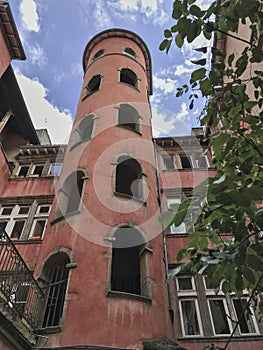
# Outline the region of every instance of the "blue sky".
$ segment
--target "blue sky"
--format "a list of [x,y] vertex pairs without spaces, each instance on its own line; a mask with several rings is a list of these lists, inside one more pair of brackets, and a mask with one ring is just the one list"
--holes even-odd
[[163,39],[163,30],[173,25],[175,20],[171,19],[173,0],[46,0],[9,0],[11,8],[22,42],[27,57],[27,61],[13,61],[12,65],[16,73],[17,78],[33,121],[36,128],[48,128],[53,143],[66,143],[75,114],[83,78],[82,63],[82,55],[88,41],[99,32],[111,28],[122,28],[136,32],[146,43],[151,53],[153,68],[153,94],[150,101],[153,109],[153,117],[154,135],[176,135],[189,134],[191,127],[198,126],[197,118],[202,108],[204,101],[198,102],[193,112],[187,109],[188,98],[175,98],[176,89],[189,80],[189,74],[194,67],[189,60],[197,58],[193,50],[193,45],[198,46],[202,45],[200,40],[180,50],[174,46],[168,56],[159,50],[159,45]]

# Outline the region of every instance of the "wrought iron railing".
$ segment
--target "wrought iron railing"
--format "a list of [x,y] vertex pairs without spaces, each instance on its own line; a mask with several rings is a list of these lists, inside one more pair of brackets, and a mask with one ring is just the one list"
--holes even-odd
[[0,228],[0,303],[7,305],[7,310],[10,314],[15,315],[20,318],[25,325],[31,330],[35,332],[38,328],[41,316],[41,308],[43,308],[43,301],[45,298],[45,294],[34,278],[32,273],[27,266],[17,249],[4,230]]

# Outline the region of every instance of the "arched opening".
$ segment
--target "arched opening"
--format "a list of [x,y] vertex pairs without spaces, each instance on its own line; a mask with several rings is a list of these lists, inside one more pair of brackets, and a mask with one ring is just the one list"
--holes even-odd
[[93,115],[87,115],[89,116],[85,116],[74,131],[73,138],[73,146],[88,140],[91,138],[94,125],[94,122]]
[[99,91],[101,80],[101,75],[97,75],[93,76],[85,88],[84,98],[85,97],[86,97],[98,91]]
[[114,234],[114,238],[112,250],[111,280],[111,290],[116,291],[140,295],[142,294],[142,275],[145,275],[141,255],[145,243],[141,234],[137,229],[130,227],[120,227]]
[[123,156],[118,159],[118,164],[116,170],[116,191],[117,193],[126,195],[141,199],[143,199],[143,188],[142,173],[142,169],[138,161],[133,158],[125,156]]
[[70,262],[69,257],[64,253],[58,253],[51,256],[45,263],[43,269],[43,273],[42,278],[45,284],[46,298],[45,310],[42,322],[42,328],[49,327],[58,326],[62,315],[65,297],[68,279],[68,273],[69,271],[66,265]]
[[97,51],[93,57],[93,60],[95,60],[104,55],[105,51],[104,49],[101,49]]
[[127,68],[122,68],[120,74],[120,82],[122,82],[137,88],[138,86],[138,80],[137,76],[131,69]]
[[122,126],[126,127],[137,132],[140,132],[140,117],[136,109],[131,106],[128,104],[121,104],[119,108],[118,117],[118,124]]
[[137,58],[135,57],[137,56],[135,52],[132,48],[128,47],[125,47],[123,51],[124,53],[133,57],[133,58]]
[[58,206],[57,210],[55,214],[55,218],[73,212],[78,211],[81,200],[82,190],[83,189],[84,177],[85,175],[83,171],[76,171],[69,175],[64,182],[62,187],[59,191],[58,198]]

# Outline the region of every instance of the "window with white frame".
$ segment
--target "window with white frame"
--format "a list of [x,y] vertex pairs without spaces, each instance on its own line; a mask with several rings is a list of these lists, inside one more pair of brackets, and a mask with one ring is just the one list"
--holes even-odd
[[199,307],[197,299],[197,293],[195,285],[195,280],[190,276],[184,276],[182,277],[178,277],[176,281],[177,283],[177,287],[179,300],[179,304],[180,316],[181,320],[182,332],[184,336],[198,336],[202,335],[202,328],[200,316]]
[[44,165],[42,164],[35,164],[32,168],[30,172],[30,175],[39,176],[41,176],[44,168]]
[[51,163],[50,165],[49,174],[55,175],[59,176],[61,171],[62,164],[60,163]]
[[163,155],[162,157],[163,165],[163,169],[166,170],[173,170],[175,169],[174,156],[171,154]]
[[13,206],[2,206],[2,207],[0,211],[0,227],[5,230],[12,240],[13,239],[20,239],[22,235],[28,216],[30,206],[23,206],[15,205]]
[[[173,234],[177,234],[186,233],[186,228],[185,223],[181,223],[179,226],[175,226],[174,223],[171,227],[170,225],[170,232]],[[168,210],[173,208],[170,206],[174,204],[179,206],[179,205],[181,202],[181,196],[177,195],[179,196],[169,197],[167,197],[167,206]]]
[[217,293],[214,292],[211,279],[206,277],[195,277],[182,275],[176,278],[176,293],[177,297],[180,322],[181,335],[189,337],[198,336],[212,336],[216,337],[223,336],[229,336],[232,332],[238,321],[238,327],[234,336],[251,335],[260,334],[260,330],[253,310],[251,306],[246,304],[250,296],[246,290],[241,298],[237,298],[233,295],[228,293],[224,294],[221,290]]
[[17,172],[17,176],[25,177],[27,176],[29,171],[30,165],[20,165]]
[[43,236],[46,226],[50,210],[51,206],[49,205],[39,205],[35,214],[30,233],[29,238],[39,238],[39,239],[43,238]]

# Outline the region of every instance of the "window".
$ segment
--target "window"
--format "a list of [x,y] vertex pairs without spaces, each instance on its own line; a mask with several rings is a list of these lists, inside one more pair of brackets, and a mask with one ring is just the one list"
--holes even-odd
[[104,49],[101,49],[97,51],[93,57],[93,60],[95,60],[104,55],[105,51]]
[[[227,336],[231,334],[238,320],[239,320],[239,326],[234,336],[259,334],[259,330],[252,307],[247,307],[248,294],[244,290],[244,296],[239,299],[229,294],[225,294],[221,291],[216,294],[212,286],[212,279],[204,277],[181,276],[176,277],[176,290],[178,301],[179,311],[178,316],[180,320],[182,336]],[[202,307],[202,314],[198,309]],[[245,310],[243,315],[244,308]]]
[[96,75],[94,76],[93,76],[85,88],[84,97],[84,98],[91,95],[96,92],[99,91],[100,86],[101,82],[101,75]]
[[208,167],[207,158],[204,154],[200,153],[197,154],[196,162],[196,166],[199,168],[206,168]]
[[131,106],[127,104],[121,104],[118,111],[118,124],[122,126],[126,127],[137,132],[140,132],[140,117],[136,109]]
[[50,174],[59,176],[61,171],[62,164],[58,163],[53,163],[50,165],[49,174]]
[[86,141],[90,139],[91,138],[94,124],[94,116],[92,115],[87,115],[89,116],[85,116],[80,122],[77,127],[74,131],[73,136],[73,146]]
[[123,53],[133,57],[133,58],[137,58],[135,57],[137,56],[135,52],[132,48],[128,47],[125,47],[123,51]]
[[21,239],[22,234],[24,230],[25,224],[28,218],[28,214],[29,212],[30,206],[22,206],[17,205],[13,206],[3,206],[0,211],[0,227],[6,231],[10,238],[15,239]]
[[173,155],[164,155],[162,156],[163,164],[163,169],[166,170],[171,170],[175,169],[174,160]]
[[180,157],[181,165],[182,169],[190,169],[192,168],[192,164],[191,157],[188,155],[184,154],[180,154],[179,157]]
[[34,175],[41,176],[44,168],[44,165],[34,165],[33,170],[32,168],[31,174]]
[[68,278],[68,269],[66,265],[70,262],[69,257],[63,253],[59,253],[52,256],[48,259],[44,265],[43,270],[43,274],[42,278],[45,282],[45,288],[47,291],[47,296],[44,315],[42,323],[43,328],[47,327],[60,326],[60,320],[62,315],[65,297]]
[[[177,234],[186,233],[186,228],[185,223],[181,223],[179,226],[175,226],[174,223],[171,227],[170,225],[170,232],[173,234]],[[174,204],[179,205],[181,202],[181,197],[177,196],[179,197],[168,197],[167,200],[167,206],[169,210],[170,206]]]
[[184,336],[200,336],[202,333],[200,314],[197,299],[197,291],[196,291],[194,278],[189,276],[181,276],[183,277],[178,277],[176,281],[179,299],[180,316],[182,328],[182,332]]
[[122,227],[117,229],[114,235],[114,239],[112,249],[111,279],[111,290],[116,291],[150,297],[150,288],[148,280],[145,276],[148,276],[147,252],[145,249],[144,239],[140,232],[136,229],[131,227]]
[[42,238],[45,230],[51,206],[49,205],[39,205],[36,212],[33,222],[30,234],[30,236],[28,237],[32,238],[32,237],[40,239]]
[[136,75],[131,69],[127,68],[122,68],[120,72],[120,82],[122,82],[132,86],[136,88],[138,88],[138,79]]
[[122,194],[141,199],[143,199],[143,186],[142,173],[142,169],[138,161],[131,157],[123,156],[118,159],[118,164],[116,170],[116,191],[118,194]]
[[22,177],[26,177],[28,173],[30,166],[28,165],[21,165],[18,170],[18,171],[17,175]]
[[214,330],[215,334],[219,335],[230,334],[230,329],[227,317],[226,308],[226,301],[222,299],[213,299],[208,301],[209,303],[212,319],[212,323]]
[[84,180],[84,173],[81,171],[77,171],[70,174],[64,182],[61,190],[59,190],[58,199],[58,206],[55,215],[55,219],[63,215],[71,213],[79,210],[79,205],[80,205],[83,186]]

